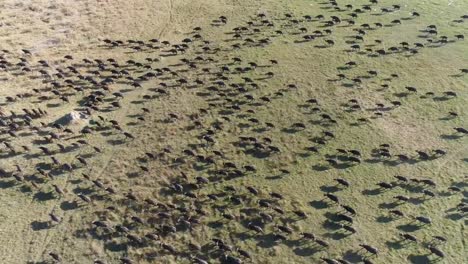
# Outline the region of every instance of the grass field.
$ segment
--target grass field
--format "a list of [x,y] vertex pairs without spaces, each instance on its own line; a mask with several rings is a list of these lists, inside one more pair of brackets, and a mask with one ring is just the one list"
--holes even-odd
[[[3,263],[128,263],[197,263],[196,257],[212,263],[325,263],[324,258],[359,263],[464,263],[468,261],[466,214],[468,157],[468,135],[453,128],[467,128],[468,74],[460,71],[468,68],[468,44],[458,35],[468,34],[468,1],[452,0],[397,1],[379,0],[377,4],[356,0],[337,1],[337,9],[328,0],[292,1],[181,1],[177,0],[99,1],[11,1],[1,1],[0,121],[0,253]],[[89,112],[89,118],[61,127],[53,126],[54,122],[71,111]],[[378,255],[369,253],[359,245],[366,244],[378,249]],[[48,112],[37,116],[26,113],[39,108]],[[304,232],[316,234],[317,240],[301,238]],[[172,50],[187,38],[185,51]],[[403,241],[402,234],[415,236],[417,242]],[[431,224],[423,224],[414,217],[430,218]],[[429,248],[442,250],[444,257],[437,257]],[[324,196],[328,193],[339,199],[339,205]],[[343,205],[355,209],[355,216],[343,210]],[[338,185],[336,178],[344,179],[350,186]],[[263,232],[251,231],[249,224],[262,228]],[[441,236],[448,241],[439,243],[433,236]],[[242,255],[238,248],[250,253],[250,259]],[[390,210],[398,210],[405,216],[397,217]],[[409,182],[397,180],[396,175],[404,176]],[[352,218],[352,224],[342,219],[344,215]],[[428,32],[434,24],[438,34]],[[333,25],[324,25],[337,16]],[[246,27],[234,33],[234,27]]]

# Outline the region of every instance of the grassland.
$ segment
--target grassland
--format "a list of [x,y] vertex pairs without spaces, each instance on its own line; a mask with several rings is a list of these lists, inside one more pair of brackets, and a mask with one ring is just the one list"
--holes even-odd
[[[115,59],[134,79],[151,70],[126,63],[131,60],[150,65],[152,70],[167,67],[178,73],[176,77],[166,74],[140,82],[141,88],[132,87],[124,77],[110,83],[98,111],[94,111],[90,119],[91,134],[82,134],[83,122],[70,126],[71,134],[46,126],[37,133],[29,126],[20,126],[15,137],[7,133],[8,127],[1,127],[0,141],[12,144],[14,151],[2,145],[0,149],[0,198],[0,253],[4,263],[54,263],[49,252],[59,253],[62,263],[91,263],[96,259],[109,263],[121,263],[120,258],[127,257],[138,263],[191,263],[190,254],[214,263],[223,263],[211,240],[216,237],[253,255],[246,263],[321,263],[320,257],[342,259],[361,264],[364,252],[358,244],[369,244],[379,249],[379,255],[368,258],[374,263],[464,263],[468,258],[466,244],[466,215],[457,211],[456,205],[466,201],[468,137],[454,131],[454,126],[467,128],[468,74],[460,74],[460,69],[468,67],[468,45],[453,36],[468,33],[467,19],[457,22],[468,8],[468,3],[461,1],[382,1],[357,17],[354,26],[346,26],[350,11],[336,11],[325,1],[147,1],[119,1],[4,1],[0,13],[3,19],[0,35],[4,58],[12,63],[1,73],[0,108],[2,120],[16,120],[11,111],[22,115],[22,109],[43,108],[48,114],[32,122],[34,126],[51,123],[72,110],[84,110],[82,99],[100,88],[83,82],[66,68],[73,65],[83,76],[93,75],[88,71],[97,69],[96,64],[86,65],[81,59]],[[189,214],[201,221],[190,230],[183,228],[154,242],[143,237],[163,223],[155,216],[165,210],[146,204],[147,197],[164,204],[188,208]],[[102,40],[148,40],[155,38],[176,43],[193,35],[192,28],[202,27],[201,34],[210,44],[193,41],[186,53],[169,56],[168,48],[135,50],[130,45],[108,46]],[[324,199],[326,191],[337,195],[343,203],[356,209],[357,215],[352,219],[356,234],[345,233],[336,223],[336,213],[343,210]],[[51,77],[62,85],[65,79],[72,79],[74,84],[56,89],[67,96],[68,104],[50,91],[50,80],[39,74],[39,60],[46,60],[50,66],[47,70],[51,76],[61,69],[66,71],[65,78]],[[261,32],[244,35],[242,40],[233,39],[232,29],[256,18],[262,12],[274,23],[274,27],[258,26]],[[239,136],[254,137],[263,144],[265,136],[282,151],[274,153],[243,149]],[[438,186],[430,187],[419,184],[400,184],[391,190],[383,191],[376,184],[380,182],[395,183],[394,175],[433,180]],[[228,84],[239,83],[246,87],[247,93],[238,92],[228,85],[210,89],[220,68],[226,64],[230,69]],[[145,243],[133,243],[126,237],[92,225],[99,219],[113,227],[124,225]],[[249,164],[257,169],[240,177],[226,177],[220,172],[228,161],[240,168]],[[259,223],[259,210],[274,215],[273,223],[264,224],[264,234],[255,234],[246,227],[248,222]],[[365,23],[372,25],[359,45],[362,51],[349,51],[356,28]],[[427,248],[434,236],[444,236],[448,242],[437,246],[446,254],[445,258],[436,258]],[[300,239],[300,232],[312,232],[331,245],[326,249]],[[335,149],[356,149],[362,153],[361,164],[351,163]],[[283,241],[274,241],[275,225],[289,225],[294,231]],[[180,183],[197,195],[196,199],[169,191],[172,183]],[[267,199],[287,212],[283,215],[258,206],[258,199]],[[382,144],[389,144],[393,157],[384,159],[371,154]],[[425,43],[414,55],[401,49],[402,41]],[[329,28],[332,34],[304,43],[302,36]],[[83,177],[83,173],[115,189],[117,194],[110,194]],[[422,161],[416,151],[431,153],[435,149],[445,150],[446,154]],[[196,56],[213,59],[197,63],[197,69],[189,69],[180,59],[194,60]],[[231,73],[237,66],[248,67],[248,62],[256,62],[260,67],[242,74]],[[131,141],[110,125],[109,120],[116,120],[122,129],[136,137]],[[419,243],[400,243],[402,231],[418,237]],[[183,153],[186,149],[215,160],[214,165]],[[386,49],[398,46],[398,52],[380,56],[366,50]],[[430,216],[432,225],[416,225],[412,216]],[[321,26],[331,16],[339,16],[344,21],[332,27]],[[243,45],[248,37],[256,40],[269,37],[267,45]],[[196,189],[189,189],[198,175],[211,181]],[[381,7],[391,8],[392,4],[401,4],[401,10],[382,15]],[[177,220],[186,215],[172,208],[173,216],[168,222],[178,226]],[[346,3],[359,8],[368,1],[338,1],[343,10]],[[323,139],[323,131],[331,131],[335,137],[320,145],[316,139]],[[172,245],[179,253],[171,254],[160,248],[160,242]],[[337,187],[334,178],[343,178],[352,184],[347,188]],[[223,15],[229,19],[225,25],[212,26],[212,21]],[[393,202],[396,195],[409,196],[409,202],[397,205]],[[111,107],[115,92],[123,93],[119,107]],[[427,37],[427,25],[437,25],[438,35]],[[187,243],[202,245],[202,251],[188,253]],[[407,216],[400,218],[390,216],[389,209],[398,209]],[[214,130],[213,145],[203,140],[208,130]],[[26,58],[29,72],[16,65],[19,58]],[[99,81],[112,74],[102,69],[94,78]],[[319,116],[325,113],[337,121],[329,125]],[[281,193],[284,197],[280,202],[270,198],[269,192]],[[258,85],[256,89],[245,83],[241,77],[251,78]],[[300,20],[299,25],[291,25],[285,12]],[[259,190],[257,197],[250,195],[245,186],[252,186]],[[302,220],[293,214],[293,210],[305,211],[307,218]],[[349,99],[357,99],[360,109],[350,109]],[[36,168],[45,168],[53,177],[42,177]],[[60,134],[59,140],[43,140],[52,132]],[[49,212],[61,217],[60,223],[51,223]],[[89,204],[81,201],[77,194],[84,194],[92,200]],[[64,163],[73,164],[71,172],[60,169]],[[48,147],[54,153],[45,155],[38,146]],[[425,188],[437,196],[429,199],[422,192]],[[177,85],[177,78],[187,79],[190,85]],[[408,155],[409,161],[400,162],[396,154]],[[442,35],[448,36],[448,44],[437,43]],[[207,194],[218,194],[218,201],[209,201]],[[193,212],[195,208],[206,210],[206,217]],[[304,123],[305,129],[290,128],[295,123]],[[417,93],[406,92],[406,86],[417,87]],[[132,216],[141,217],[145,224],[136,224]],[[348,61],[356,61],[357,67],[344,67]],[[205,85],[193,86],[195,79],[202,79]],[[75,157],[85,157],[87,165],[80,164]],[[154,93],[157,88],[167,90],[167,95]],[[338,165],[332,166],[325,159],[337,159]],[[318,154],[305,149],[312,146],[318,147]],[[378,71],[377,77],[368,76],[368,70]],[[20,49],[29,49],[33,55],[23,55]],[[402,105],[396,108],[389,102],[399,100]],[[65,191],[57,195],[53,183]],[[451,186],[462,188],[460,192],[448,191]],[[242,64],[233,64],[233,57],[241,58]],[[310,98],[318,99],[318,105],[307,103]],[[242,43],[241,49],[231,49],[234,43]],[[347,79],[337,80],[338,73],[346,74]],[[223,152],[223,158],[213,154],[214,149]],[[224,219],[222,213],[233,215],[233,220]],[[234,204],[232,197],[242,199],[242,204]],[[350,80],[359,77],[362,83],[356,85]],[[448,91],[456,92],[457,97],[443,95]],[[152,153],[159,158],[149,159],[144,153]],[[311,22],[304,21],[305,14],[314,17]],[[334,40],[334,46],[326,45],[325,39]],[[59,165],[52,163],[50,156],[59,159]],[[212,51],[202,52],[202,46],[209,46]],[[320,13],[326,17],[323,21],[315,19]],[[57,143],[63,144],[67,150],[60,151]],[[375,28],[373,23],[383,23],[383,28]],[[237,191],[226,191],[226,186],[233,186]],[[80,138],[87,142],[73,146]],[[295,84],[298,88],[288,89],[287,84]],[[307,28],[308,33],[301,33],[299,27]],[[271,70],[275,77],[264,78]],[[42,95],[50,96],[46,101],[38,98]],[[450,117],[448,112],[456,112],[458,117]],[[103,124],[102,130],[97,128],[96,121]],[[64,59],[65,55],[73,55],[73,60]],[[133,194],[137,199],[129,199],[127,193]],[[8,96],[16,98],[13,103],[7,100]],[[410,16],[416,10],[421,17]],[[389,23],[401,19],[401,25]],[[31,97],[17,96],[33,92]],[[210,75],[201,71],[209,67]],[[270,65],[273,58],[279,65]],[[267,130],[266,123],[275,124]],[[377,103],[385,104],[378,110]]]

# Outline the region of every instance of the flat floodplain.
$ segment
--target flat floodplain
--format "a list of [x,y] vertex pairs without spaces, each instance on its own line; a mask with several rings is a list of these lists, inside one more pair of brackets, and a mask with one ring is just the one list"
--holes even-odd
[[34,0],[0,2],[0,235],[1,263],[399,263],[465,263],[468,258],[466,245],[468,157],[468,41],[468,2],[431,0],[417,1],[312,0],[308,1],[215,1],[149,0],[127,1],[51,1]]

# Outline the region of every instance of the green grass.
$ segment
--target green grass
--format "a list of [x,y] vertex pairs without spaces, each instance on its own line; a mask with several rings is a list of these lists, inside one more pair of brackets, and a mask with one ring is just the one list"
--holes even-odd
[[[97,133],[85,137],[90,145],[102,148],[104,153],[96,154],[88,146],[71,153],[54,155],[62,162],[76,163],[75,156],[93,153],[88,160],[89,166],[45,182],[31,192],[19,193],[22,183],[1,191],[32,212],[20,220],[22,226],[26,226],[25,239],[42,245],[24,258],[30,261],[46,260],[48,251],[59,252],[67,263],[84,263],[96,258],[108,259],[110,263],[117,263],[120,256],[127,255],[139,263],[190,263],[187,259],[174,257],[161,251],[156,243],[146,247],[125,247],[126,237],[100,237],[104,232],[99,229],[93,237],[90,222],[103,218],[113,225],[131,222],[130,217],[135,214],[149,221],[158,210],[144,205],[143,199],[151,197],[161,202],[202,208],[209,213],[193,231],[180,232],[161,240],[184,252],[189,241],[205,246],[215,236],[252,253],[254,263],[320,263],[319,257],[340,258],[345,257],[353,262],[359,260],[359,243],[367,243],[380,249],[379,256],[371,259],[376,263],[426,263],[435,256],[428,256],[427,244],[433,235],[442,235],[450,241],[439,247],[448,255],[439,263],[461,263],[466,257],[466,219],[450,218],[452,208],[458,204],[466,193],[448,195],[446,189],[454,184],[466,186],[467,152],[466,136],[448,141],[440,135],[452,135],[456,126],[466,127],[467,82],[468,76],[452,77],[467,66],[468,46],[465,41],[457,41],[438,48],[424,48],[417,55],[409,57],[398,54],[375,57],[345,51],[349,46],[347,37],[356,34],[351,27],[337,26],[327,39],[333,39],[336,44],[328,48],[313,47],[324,43],[321,37],[309,43],[295,43],[302,35],[291,35],[296,29],[283,29],[285,36],[277,36],[264,32],[253,38],[270,37],[273,43],[264,47],[254,47],[208,55],[219,62],[201,65],[215,70],[232,57],[242,57],[244,67],[250,60],[264,66],[272,58],[281,62],[275,67],[260,67],[246,76],[255,80],[271,69],[275,74],[275,78],[256,81],[261,88],[248,92],[256,98],[267,95],[273,102],[257,106],[248,103],[241,105],[241,110],[229,115],[230,121],[223,121],[219,106],[209,108],[207,99],[196,95],[204,88],[171,88],[169,96],[139,104],[132,103],[141,99],[163,80],[145,82],[142,89],[131,89],[121,101],[123,108],[107,113],[98,113],[109,120],[116,119],[123,128],[136,136],[136,140],[113,146],[107,140],[123,139],[122,135],[114,132],[107,136]],[[404,41],[411,43],[425,41],[416,37],[428,24],[436,24],[440,33],[452,39],[455,34],[468,34],[467,23],[452,23],[468,10],[468,4],[461,1],[433,1],[403,2],[401,11],[379,16],[377,11],[360,15],[355,24],[379,22],[385,24],[408,15],[416,9],[422,17],[402,21],[402,25],[367,31],[362,48],[377,38],[385,43],[372,49],[395,46]],[[347,13],[321,9],[320,1],[265,1],[261,3],[240,0],[231,10],[243,12],[230,14],[227,26],[209,27],[209,17],[202,24],[204,37],[223,50],[233,44],[225,33],[234,27],[244,23],[259,10],[266,11],[270,18],[283,17],[283,13],[290,12],[299,17],[307,14],[346,17]],[[357,149],[363,153],[363,160],[371,159],[371,151],[384,143],[391,143],[391,153],[417,157],[417,150],[445,149],[448,154],[434,160],[403,164],[392,162],[364,163],[340,169],[327,166],[325,155],[337,155],[336,148]],[[163,192],[171,182],[178,181],[181,172],[186,173],[192,183],[196,176],[211,177],[210,173],[228,160],[239,166],[254,165],[258,171],[239,178],[211,183],[197,191],[198,201],[192,201],[182,195],[168,196]],[[359,232],[345,237],[342,232],[327,228],[327,216],[340,210],[335,205],[322,208],[323,190],[331,189],[337,176],[348,180],[352,187],[335,192],[340,199],[357,210],[353,225]],[[399,233],[413,221],[410,217],[388,221],[388,210],[383,208],[396,195],[408,195],[414,201],[397,207],[409,216],[429,216],[434,223],[412,232],[421,242],[398,248]],[[276,217],[273,224],[265,226],[265,235],[255,235],[241,224],[257,218],[248,209],[258,208],[258,198],[269,198],[269,192],[278,192],[286,197],[277,204],[288,212],[282,217],[265,208]],[[421,200],[422,194],[401,188],[379,193],[375,191],[378,182],[391,182],[397,174],[418,178],[433,179],[437,184],[437,198]],[[254,158],[233,145],[240,136],[269,137],[282,151],[267,158]],[[216,159],[216,165],[204,167],[191,158],[183,165],[174,165],[173,160],[192,146],[201,155],[212,156],[211,150],[222,150],[226,159]],[[11,172],[16,164],[21,164],[26,173],[34,173],[34,165],[40,162],[50,163],[50,158],[43,156],[28,160],[19,155],[2,159],[1,167]],[[126,53],[126,49],[102,50],[86,55],[95,58],[114,57],[121,63],[130,58],[140,61],[158,54]],[[337,125],[323,127],[313,122],[321,118],[302,106],[308,98],[318,98],[320,109],[338,121]],[[352,78],[364,74],[369,70],[378,70],[379,76],[364,80],[359,87],[343,87],[344,81],[328,81],[341,72]],[[29,223],[35,220],[46,221],[50,210],[55,210],[65,221],[50,229],[29,232]],[[222,121],[224,129],[215,136],[216,142],[212,147],[201,147],[200,135],[216,121]],[[93,191],[92,183],[83,180],[80,173],[86,173],[119,190],[119,195],[107,196],[101,191]],[[95,202],[72,210],[65,210],[60,205],[77,199],[75,194],[90,189]],[[311,141],[325,130],[333,131],[336,138],[321,147],[318,154],[306,155],[305,147],[318,145]],[[276,231],[273,225],[287,223],[295,230],[288,241],[273,243],[268,235]],[[36,193],[52,192],[52,182],[67,190],[65,197],[40,202],[31,198]],[[327,250],[318,250],[314,244],[299,241],[299,232],[312,232],[330,243]],[[8,84],[20,91],[40,85],[38,80],[12,76]],[[372,110],[377,102],[389,106],[392,100],[401,100],[402,106],[385,113],[383,117],[375,118]],[[47,121],[51,121],[74,108],[80,96],[74,96],[71,104],[49,110]],[[192,123],[188,116],[201,108],[209,109],[209,113],[200,118],[203,128],[187,130]],[[146,152],[159,153],[169,145],[173,151],[158,160],[143,163],[138,160]],[[206,201],[206,194],[222,192],[227,185],[236,187],[238,191],[213,202]],[[134,114],[141,113],[141,106],[150,109],[145,122],[133,126]],[[363,109],[353,112],[345,112],[344,103],[356,98]],[[153,66],[159,68],[177,63],[182,56],[164,58]],[[32,135],[14,139],[15,146],[28,145],[39,136]],[[405,86],[415,86],[419,92],[400,99],[395,95],[405,91]],[[304,123],[306,130],[289,133],[283,131],[298,121]],[[154,230],[154,226],[140,226],[132,230],[132,234],[143,235]],[[434,100],[448,90],[457,92],[457,97],[446,101]],[[32,104],[27,100],[3,107],[17,111]],[[336,70],[349,61],[356,61],[359,66],[345,71]],[[182,118],[173,123],[162,122],[171,111]],[[283,96],[273,96],[274,92],[282,91],[290,83],[296,84],[298,89],[285,91]],[[254,198],[246,190],[245,186],[253,186],[260,190],[260,197]],[[308,215],[308,219],[298,220],[291,210],[304,210]],[[235,216],[237,221],[224,220],[217,207]],[[229,200],[230,196],[242,197],[245,204],[234,206]],[[243,127],[249,117],[256,117],[262,124]],[[310,32],[321,29],[318,22],[304,23]],[[179,73],[191,81],[199,77],[195,71]],[[123,195],[128,192],[134,193],[140,201],[127,201]],[[276,124],[274,129],[258,132],[265,122]],[[130,88],[125,84],[112,84],[112,92]],[[187,19],[182,8],[174,12],[175,19]],[[183,39],[190,28],[184,28],[181,34],[173,34],[172,39]],[[460,117],[443,121],[449,111],[456,111]],[[356,7],[368,1],[338,1],[342,5],[350,2]],[[391,6],[394,1],[380,1],[378,8]],[[359,117],[370,121],[357,126],[353,125]],[[394,73],[401,77],[390,81],[383,81]],[[151,172],[141,172],[140,165],[146,165]],[[287,169],[291,173],[280,176],[279,169]],[[221,228],[209,227],[216,222],[223,223]],[[232,75],[232,82],[242,82],[238,76]],[[433,92],[436,96],[424,98],[426,92]],[[105,210],[110,205],[117,207],[115,211]],[[192,58],[197,55],[190,52],[183,56]],[[389,84],[389,89],[380,89],[383,83]],[[243,100],[242,96],[230,96],[234,100]],[[277,27],[284,21],[273,19]],[[0,90],[2,96],[13,93]],[[12,179],[2,179],[4,184]],[[73,138],[63,142],[75,142]]]

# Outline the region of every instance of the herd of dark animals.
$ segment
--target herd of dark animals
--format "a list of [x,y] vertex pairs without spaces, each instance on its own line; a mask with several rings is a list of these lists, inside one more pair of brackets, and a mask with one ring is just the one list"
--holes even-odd
[[[61,63],[71,66],[57,67],[44,60],[34,64],[30,50],[23,50],[20,56],[3,49],[0,65],[3,71],[13,75],[31,75],[42,79],[45,87],[33,89],[33,93],[25,93],[5,98],[4,106],[14,105],[18,100],[35,100],[40,103],[59,100],[70,104],[78,97],[79,109],[91,118],[90,124],[78,133],[57,123],[47,124],[39,120],[48,116],[48,110],[34,107],[23,109],[22,113],[0,109],[0,123],[3,159],[25,155],[31,160],[50,156],[51,162],[38,162],[32,172],[17,164],[14,170],[0,169],[2,179],[14,178],[12,186],[19,185],[32,192],[52,188],[56,200],[69,196],[65,190],[53,182],[58,177],[87,167],[88,159],[102,152],[99,147],[92,147],[93,155],[76,155],[76,162],[62,163],[56,155],[71,153],[90,146],[86,138],[102,134],[119,136],[121,145],[139,138],[133,134],[130,127],[124,127],[116,120],[106,119],[106,113],[125,108],[120,102],[128,92],[113,92],[109,86],[117,83],[143,90],[142,84],[162,80],[157,88],[148,89],[154,93],[142,95],[147,102],[163,100],[176,89],[194,89],[196,94],[208,102],[208,107],[188,116],[191,123],[187,130],[201,131],[195,143],[176,154],[170,145],[158,152],[145,152],[138,160],[142,172],[151,172],[151,163],[168,164],[181,173],[166,186],[161,199],[139,197],[131,191],[118,190],[112,182],[106,182],[87,173],[78,173],[82,177],[77,186],[92,186],[89,192],[76,193],[75,206],[92,206],[96,203],[107,204],[106,211],[118,213],[116,205],[125,205],[130,213],[121,216],[121,223],[107,219],[106,212],[90,224],[89,232],[97,239],[109,242],[121,238],[124,250],[130,247],[153,249],[145,257],[150,259],[166,253],[200,264],[216,261],[223,263],[255,262],[255,256],[240,247],[235,239],[257,239],[271,244],[286,243],[311,249],[312,254],[323,252],[320,260],[326,263],[374,262],[380,251],[371,244],[351,245],[357,258],[351,259],[346,257],[330,258],[325,254],[333,242],[313,233],[296,231],[295,223],[309,217],[307,212],[288,204],[287,195],[267,191],[254,186],[237,187],[224,184],[232,179],[252,176],[258,169],[250,164],[242,165],[231,162],[225,152],[216,149],[216,142],[221,138],[226,124],[239,122],[231,116],[241,116],[240,124],[256,135],[240,136],[233,145],[249,155],[259,158],[267,158],[282,152],[282,147],[277,145],[267,136],[256,137],[275,128],[276,124],[261,121],[255,117],[255,107],[267,107],[273,101],[301,87],[295,84],[288,84],[273,94],[255,97],[250,92],[261,89],[260,81],[267,81],[276,75],[271,69],[281,62],[271,58],[267,62],[244,62],[243,58],[235,57],[226,62],[219,62],[216,56],[226,55],[232,50],[269,46],[277,35],[289,34],[294,36],[304,34],[295,43],[314,42],[317,48],[330,48],[337,40],[332,40],[333,28],[345,24],[358,34],[349,39],[350,50],[371,57],[395,54],[414,56],[426,47],[441,47],[464,39],[463,34],[453,37],[440,36],[436,24],[422,30],[426,43],[413,43],[401,42],[399,46],[382,49],[372,49],[384,41],[378,40],[371,46],[362,43],[372,31],[388,26],[397,26],[421,15],[412,11],[411,16],[390,21],[389,25],[375,24],[354,25],[356,18],[377,8],[378,0],[357,9],[351,5],[342,6],[332,0],[324,4],[326,8],[345,13],[342,17],[309,16],[297,17],[289,13],[278,19],[260,13],[244,26],[235,27],[230,33],[232,45],[225,49],[204,38],[201,26],[194,28],[191,38],[187,38],[176,44],[155,39],[147,41],[127,40],[104,40],[105,49],[131,49],[135,52],[160,52],[160,56],[183,57],[178,65],[161,68],[152,67],[159,59],[148,58],[142,62],[129,60],[122,64],[111,58],[104,60],[83,59],[83,64],[68,54]],[[341,239],[360,232],[353,224],[358,211],[347,204],[345,198],[333,192],[324,192],[321,203],[334,211],[326,213],[329,217],[329,227],[338,231]],[[396,175],[394,181],[377,183],[376,193],[399,189],[419,193],[423,202],[427,199],[440,199],[441,187],[432,179]],[[340,120],[329,115],[320,107],[319,98],[306,99],[302,107],[318,118],[313,122],[324,129],[322,135],[311,140],[316,144],[305,149],[311,155],[320,155],[320,148],[334,139],[336,133],[333,129]],[[390,144],[383,143],[370,154],[375,162],[390,164],[411,163],[434,160],[446,155],[446,149],[418,150],[417,155],[392,153]],[[200,226],[207,225],[214,229],[239,224],[246,230],[240,237],[213,237],[203,245],[187,242],[183,244],[175,238],[181,232],[190,232]],[[371,161],[363,159],[368,154],[356,149],[336,149],[336,155],[324,155],[322,169],[344,168]],[[387,206],[389,221],[408,217],[416,230],[432,223],[431,218],[423,215],[415,216],[396,207],[416,198],[398,194]],[[446,257],[443,248],[448,239],[436,233],[430,241],[424,241],[409,231],[400,233],[401,241],[395,242],[402,247],[407,243],[419,244],[438,259]],[[368,70],[368,76],[347,76],[346,69],[361,66],[351,60],[342,67],[334,82],[341,82],[346,87],[360,87],[365,80],[380,77],[378,70]],[[401,106],[405,102],[394,100],[387,104],[378,103],[371,118],[358,117],[353,125],[362,125],[376,118],[384,118],[384,113]],[[35,147],[15,144],[16,139],[33,135],[41,136],[40,140],[31,141]],[[345,106],[345,113],[358,113],[361,108],[358,100],[351,99]],[[293,133],[309,129],[307,123],[295,123],[282,131]],[[459,205],[453,209],[463,219],[468,209],[466,198],[462,198]],[[353,184],[344,178],[335,178],[336,190],[352,188]],[[50,212],[50,228],[62,223],[60,212]],[[464,193],[465,182],[448,187],[449,194]],[[456,126],[451,137],[460,138],[468,134],[468,129]],[[176,123],[183,117],[171,112],[162,122]],[[136,119],[144,124],[151,110],[144,107]],[[400,5],[380,8],[381,15],[399,11]],[[402,98],[419,92],[416,87],[407,86]],[[229,19],[223,16],[213,22],[213,26],[225,26]],[[446,91],[441,97],[450,101],[457,96],[456,91]],[[120,257],[121,263],[138,263],[133,256]],[[50,261],[61,262],[62,256],[51,250]],[[207,126],[205,121],[211,114],[222,117]],[[67,147],[65,138],[80,138]],[[437,97],[429,91],[420,98]],[[309,33],[310,25],[323,29]],[[190,171],[198,175],[204,171],[208,176],[190,176]],[[458,112],[449,112],[449,118],[457,118]],[[458,75],[468,74],[468,69],[461,69]],[[462,24],[468,15],[454,21]],[[398,74],[392,74],[386,81],[398,78]],[[289,169],[280,169],[282,174],[289,174]],[[207,223],[207,217],[220,219]],[[222,186],[222,191],[215,193],[216,186]],[[101,259],[93,263],[107,263]]]

